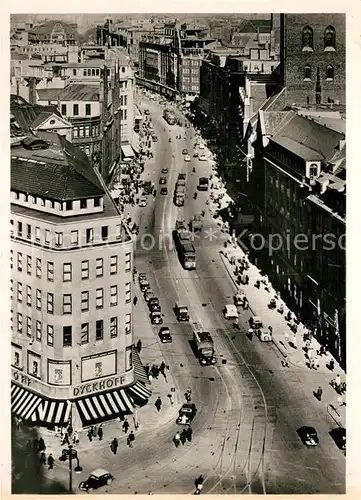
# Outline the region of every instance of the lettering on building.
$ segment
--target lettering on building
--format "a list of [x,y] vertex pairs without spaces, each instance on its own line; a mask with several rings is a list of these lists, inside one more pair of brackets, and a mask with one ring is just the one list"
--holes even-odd
[[124,382],[124,376],[117,376],[103,380],[85,384],[73,388],[73,395],[74,397],[85,395],[90,393],[103,391],[109,389],[121,386]]

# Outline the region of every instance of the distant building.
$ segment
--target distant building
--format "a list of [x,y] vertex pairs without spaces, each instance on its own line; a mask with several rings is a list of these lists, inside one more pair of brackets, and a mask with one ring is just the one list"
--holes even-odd
[[77,45],[78,41],[78,29],[77,24],[71,23],[73,24],[66,23],[62,21],[49,21],[40,25],[33,26],[28,33],[28,39],[30,44],[54,44],[54,43],[62,45]]
[[[293,311],[298,312],[320,343],[326,346],[344,368],[346,361],[346,315],[345,259],[346,163],[345,133],[330,128],[312,119],[300,115],[295,111],[260,111],[256,139],[253,144],[255,152],[249,188],[255,208],[255,217],[252,232],[262,236],[255,237],[251,253]],[[346,123],[339,118],[339,130]]]
[[286,88],[286,98],[287,104],[328,104],[332,103],[345,105],[345,70],[346,63],[345,14],[321,13],[323,14],[281,14],[281,51],[283,84]]

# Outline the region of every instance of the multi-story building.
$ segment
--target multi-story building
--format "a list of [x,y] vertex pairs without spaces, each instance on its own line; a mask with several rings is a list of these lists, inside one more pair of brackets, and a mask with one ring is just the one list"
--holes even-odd
[[[255,154],[249,188],[255,208],[253,234],[258,234],[250,246],[253,257],[268,275],[276,288],[294,311],[298,312],[320,342],[345,366],[346,361],[345,286],[345,250],[346,160],[345,133],[340,131],[346,122],[339,117],[338,127],[334,127],[334,119],[313,119],[301,116],[295,111],[260,111],[257,130],[257,137],[254,143]],[[332,123],[332,129],[327,126],[328,120]]]
[[62,45],[77,45],[78,41],[78,28],[76,23],[67,23],[60,21],[52,20],[39,25],[33,26],[28,33],[28,39],[31,44],[51,44],[56,43]]
[[38,136],[18,136],[11,146],[11,318],[12,340],[11,369],[12,385],[11,396],[12,412],[26,420],[30,419],[42,425],[65,425],[72,409],[73,428],[78,428],[133,412],[135,404],[143,404],[151,394],[135,377],[133,363],[132,290],[133,243],[99,173],[91,166],[84,153],[58,134],[38,132]]
[[281,44],[282,72],[283,84],[286,88],[287,104],[325,104],[330,103],[345,104],[345,69],[346,61],[345,14],[321,13],[323,14],[281,14]]

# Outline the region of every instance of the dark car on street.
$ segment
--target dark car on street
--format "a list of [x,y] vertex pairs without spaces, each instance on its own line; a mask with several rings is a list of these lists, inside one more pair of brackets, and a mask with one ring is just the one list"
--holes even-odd
[[167,183],[167,178],[165,177],[160,177],[159,184],[164,185]]
[[315,428],[308,426],[304,426],[299,429],[298,430],[297,432],[303,443],[307,446],[316,446],[319,444],[319,440],[316,429]]
[[151,310],[150,315],[151,324],[162,324],[163,322],[163,320],[162,315],[160,311],[152,311]]
[[188,150],[187,149],[183,149],[182,152],[183,155],[188,155]]
[[166,195],[168,194],[168,190],[167,187],[162,187],[160,190],[160,194],[162,195]]
[[145,115],[150,115],[150,110],[149,109],[145,109],[144,112]]
[[342,427],[338,427],[333,429],[330,431],[331,438],[332,437],[336,444],[341,450],[346,451],[346,429]]
[[109,485],[113,482],[114,478],[109,472],[103,469],[95,469],[86,480],[81,482],[79,486],[79,490],[90,492],[101,487],[105,485]]
[[150,301],[148,303],[148,307],[150,312],[161,311],[161,307],[159,303],[160,302]]
[[146,280],[144,280],[140,282],[140,288],[142,293],[143,293],[147,290],[150,289],[150,285],[148,281]]
[[152,138],[153,142],[158,142],[158,137],[155,135],[153,135]]
[[167,327],[161,327],[159,333],[159,337],[162,343],[172,343],[172,337],[170,333],[170,329]]
[[195,418],[197,411],[197,409],[194,403],[184,403],[182,407],[180,408],[178,417],[176,421],[177,424],[182,425],[190,425],[194,418]]
[[161,173],[163,174],[167,174],[168,172],[168,168],[162,168]]

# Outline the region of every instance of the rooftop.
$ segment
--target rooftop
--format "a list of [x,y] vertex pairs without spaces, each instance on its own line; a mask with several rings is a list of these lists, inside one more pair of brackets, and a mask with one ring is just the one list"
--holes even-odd
[[[37,136],[30,136],[20,145],[11,147],[11,190],[26,193],[36,196],[59,201],[72,200],[104,195],[104,190],[85,153],[58,134],[47,132],[39,132]],[[47,148],[32,150],[31,145],[35,142]]]
[[76,83],[67,85],[64,89],[38,89],[37,92],[39,101],[52,101],[56,100],[63,101],[99,101],[100,95],[100,88],[99,86],[83,84],[74,84]]
[[10,112],[13,117],[10,121],[11,137],[17,137],[26,135],[32,133],[30,128],[35,128],[49,116],[53,114],[61,117],[60,113],[57,109],[55,105],[44,106],[38,105],[32,105],[19,96],[11,95],[10,100]]

